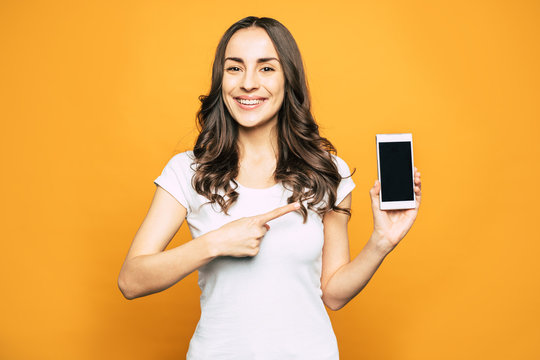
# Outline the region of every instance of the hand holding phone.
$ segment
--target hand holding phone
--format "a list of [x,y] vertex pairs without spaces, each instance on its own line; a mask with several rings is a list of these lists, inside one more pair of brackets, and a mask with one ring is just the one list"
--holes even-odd
[[374,247],[382,251],[386,254],[392,251],[411,228],[416,218],[421,198],[421,183],[420,174],[414,166],[412,151],[412,134],[380,134],[376,136],[377,144],[377,157],[379,177],[370,191],[374,221],[374,229],[369,243],[373,243]]

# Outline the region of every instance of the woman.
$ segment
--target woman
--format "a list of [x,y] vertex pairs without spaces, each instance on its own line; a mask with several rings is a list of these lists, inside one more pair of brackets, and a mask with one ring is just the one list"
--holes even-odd
[[[378,209],[379,183],[370,190],[374,217],[374,231],[364,250],[350,262],[347,225],[351,212],[351,191],[355,187],[347,163],[337,156],[331,143],[319,135],[318,128],[310,112],[310,101],[299,50],[290,32],[275,19],[248,17],[232,25],[222,37],[215,54],[210,94],[200,97],[202,104],[197,116],[201,130],[193,150],[173,155],[156,181],[157,189],[149,211],[134,239],[119,276],[119,287],[126,298],[131,299],[165,290],[198,269],[201,292],[201,317],[190,343],[187,359],[339,359],[337,341],[324,305],[337,311],[362,290],[385,257],[403,238],[414,222],[418,209],[385,212]],[[193,240],[173,249],[163,251],[180,227],[186,218]],[[420,174],[415,172],[417,206],[420,202]]]

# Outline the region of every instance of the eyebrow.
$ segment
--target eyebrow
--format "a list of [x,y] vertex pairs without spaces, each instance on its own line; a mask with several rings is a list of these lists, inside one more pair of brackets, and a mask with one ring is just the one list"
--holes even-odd
[[[280,62],[277,58],[273,57],[269,57],[265,58],[261,58],[257,59],[257,63],[263,63],[268,62],[271,60],[275,60],[279,62]],[[242,58],[234,57],[228,57],[223,61],[230,60],[244,64],[244,62]]]

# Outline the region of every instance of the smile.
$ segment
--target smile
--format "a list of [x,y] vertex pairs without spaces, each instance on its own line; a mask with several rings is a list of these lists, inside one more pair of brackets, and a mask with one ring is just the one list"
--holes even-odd
[[249,100],[245,99],[235,98],[236,103],[238,104],[240,108],[248,110],[254,109],[258,107],[262,104],[268,100],[266,99],[257,99]]

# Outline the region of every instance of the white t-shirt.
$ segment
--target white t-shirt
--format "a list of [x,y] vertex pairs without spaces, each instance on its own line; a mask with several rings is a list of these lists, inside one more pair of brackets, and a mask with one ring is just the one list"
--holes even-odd
[[[198,269],[199,277],[201,316],[189,345],[187,360],[277,360],[298,359],[321,360],[339,360],[338,344],[322,299],[321,280],[322,250],[324,239],[322,218],[309,209],[306,225],[300,213],[294,211],[268,222],[270,228],[261,241],[259,253],[253,257],[218,257]],[[190,186],[195,167],[190,166],[195,156],[191,150],[174,155],[154,182],[175,197],[187,210],[186,219],[193,239],[237,219],[261,214],[287,204],[287,198],[293,193],[279,184],[263,189],[248,188],[239,184],[236,190],[239,194],[237,202],[229,208],[229,216],[224,215],[217,204],[204,204],[210,200],[199,194]],[[337,205],[356,187],[351,177],[342,179],[337,191]],[[342,159],[332,154],[342,177],[350,176],[349,167]]]

